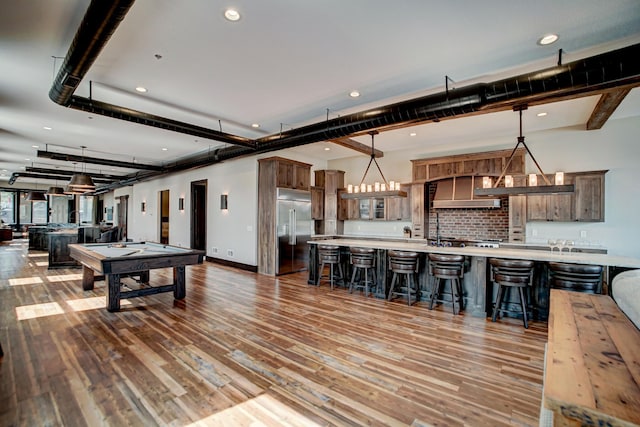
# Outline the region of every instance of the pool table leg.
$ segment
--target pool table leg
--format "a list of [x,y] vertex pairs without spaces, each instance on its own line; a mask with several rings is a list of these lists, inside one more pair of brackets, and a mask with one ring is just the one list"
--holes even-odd
[[179,300],[180,299],[184,299],[186,296],[185,271],[185,266],[178,266],[174,268],[174,298]]
[[120,274],[106,274],[105,279],[107,287],[108,292],[107,297],[107,310],[110,312],[115,312],[120,310]]
[[93,269],[83,265],[83,271],[82,284],[83,290],[90,290],[94,289],[94,273]]

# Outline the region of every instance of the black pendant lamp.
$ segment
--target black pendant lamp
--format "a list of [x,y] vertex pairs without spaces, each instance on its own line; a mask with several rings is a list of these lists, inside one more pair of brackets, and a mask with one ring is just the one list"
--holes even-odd
[[81,146],[82,150],[83,164],[83,171],[80,173],[74,173],[68,185],[68,191],[74,194],[81,194],[87,192],[94,191],[96,187],[90,175],[86,174],[84,160],[84,150],[87,146]]

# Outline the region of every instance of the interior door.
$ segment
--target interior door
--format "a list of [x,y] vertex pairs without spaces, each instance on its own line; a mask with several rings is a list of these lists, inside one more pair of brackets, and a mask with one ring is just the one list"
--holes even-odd
[[195,181],[191,183],[191,248],[193,249],[206,250],[207,245],[206,241],[207,231],[206,223],[207,213],[207,180],[203,180],[199,181]]
[[160,213],[159,217],[160,219],[160,243],[165,244],[169,244],[169,190],[164,190],[159,192],[159,197],[160,201],[159,205]]

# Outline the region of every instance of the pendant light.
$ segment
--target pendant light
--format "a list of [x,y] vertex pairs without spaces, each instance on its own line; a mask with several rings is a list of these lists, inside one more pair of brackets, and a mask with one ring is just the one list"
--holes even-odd
[[47,200],[43,191],[32,190],[27,193],[26,201],[34,202],[37,201],[47,201]]
[[27,195],[25,199],[27,201],[33,202],[38,201],[47,201],[47,200],[43,191],[39,191],[38,188],[38,184],[36,179],[35,184],[36,188],[33,190],[28,191]]
[[89,192],[94,191],[96,187],[90,175],[86,174],[84,160],[84,151],[87,146],[81,146],[82,152],[83,165],[81,173],[74,173],[68,185],[68,190],[75,194]]
[[[369,162],[367,167],[359,184],[356,186],[349,184],[347,187],[347,192],[341,193],[341,198],[346,199],[357,199],[375,197],[407,197],[407,193],[400,190],[400,183],[392,181],[387,182],[375,157],[374,136],[380,132],[373,130],[368,132],[371,136],[371,153]],[[376,182],[373,184],[365,184],[364,182],[372,163],[374,163],[378,170],[384,183]]]
[[[527,105],[521,105],[519,106],[514,106],[513,110],[519,112],[519,135],[517,138],[517,143],[513,150],[500,175],[493,186],[486,186],[489,188],[478,188],[474,189],[474,196],[525,195],[574,193],[574,184],[564,185],[564,172],[557,172],[555,175],[555,181],[553,184],[545,174],[526,144],[522,131],[522,111],[528,109]],[[528,174],[527,181],[529,185],[513,187],[513,176],[507,174],[508,169],[515,154],[520,144],[524,147],[536,166],[544,182],[541,186],[538,182],[538,175],[534,174]],[[499,187],[499,185],[503,178],[505,179],[505,187]]]

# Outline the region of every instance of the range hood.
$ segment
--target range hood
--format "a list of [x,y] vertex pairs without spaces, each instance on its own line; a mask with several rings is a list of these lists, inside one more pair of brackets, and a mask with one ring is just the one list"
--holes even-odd
[[472,176],[468,177],[457,177],[436,181],[437,185],[433,203],[433,208],[439,209],[446,208],[452,209],[471,208],[500,208],[501,204],[500,199],[488,198],[474,198],[475,177]]

